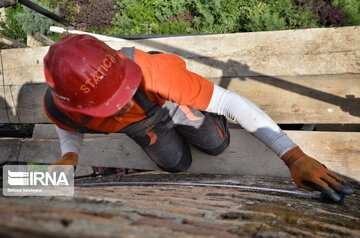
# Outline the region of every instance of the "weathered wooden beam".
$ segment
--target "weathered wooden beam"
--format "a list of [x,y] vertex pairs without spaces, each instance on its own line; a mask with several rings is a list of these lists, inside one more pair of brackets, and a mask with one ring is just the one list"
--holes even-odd
[[5,98],[7,106],[7,113],[10,123],[45,123],[50,122],[46,116],[43,110],[43,96],[47,88],[47,84],[43,83],[41,84],[25,84],[20,86],[16,85],[4,86],[0,86],[0,90],[5,91]]
[[[174,53],[183,56],[186,60],[190,69],[199,74],[209,78],[214,77],[226,77],[264,75],[282,76],[283,75],[310,75],[323,74],[358,73],[360,69],[355,62],[359,62],[360,46],[360,27],[346,27],[344,28],[310,29],[300,30],[244,33],[198,36],[178,37],[139,41],[137,41],[135,46],[141,49],[150,50],[154,49],[161,51]],[[123,44],[119,42],[109,43],[113,48],[120,49]],[[129,47],[133,42],[128,42]],[[350,46],[347,44],[357,44]]]
[[[4,88],[0,86],[0,123],[8,123],[9,121],[7,114],[7,105],[5,97],[5,92]],[[2,53],[0,50],[0,83],[1,85],[4,84],[3,66],[2,63]]]
[[21,139],[11,138],[0,138],[0,163],[3,163],[9,161],[17,161],[18,157],[20,151]]
[[[360,124],[360,74],[346,74],[344,75],[291,76],[283,77],[252,77],[219,79],[212,79],[213,82],[220,85],[226,84],[229,89],[236,92],[252,101],[271,116],[277,123],[282,124],[300,123],[325,124],[338,123],[347,124]],[[13,123],[46,123],[50,122],[43,112],[42,99],[46,89],[46,84],[35,84],[27,83],[22,85],[0,86],[0,123],[6,123],[9,121]],[[8,112],[5,112],[5,103],[7,104]],[[1,102],[4,97],[7,102]],[[2,95],[5,90],[5,97]]]
[[[121,42],[109,42],[111,46],[116,49],[126,46],[134,46],[145,51],[154,50],[178,54],[187,61],[189,69],[205,77],[210,78],[264,75],[280,76],[329,74],[360,73],[360,68],[358,67],[360,51],[360,27],[344,27],[342,28],[329,28],[266,32],[243,33],[195,36],[173,37]],[[17,85],[27,82],[44,82],[42,67],[43,58],[49,47],[40,47],[29,49],[12,49],[3,51],[3,60],[6,85]]]
[[[218,156],[211,156],[192,148],[193,158],[193,163],[189,171],[196,173],[227,174],[243,174],[258,175],[281,176],[289,176],[288,170],[277,156],[254,137],[243,130],[237,129],[231,129],[231,144],[225,152]],[[360,162],[359,158],[360,138],[360,133],[352,132],[322,132],[300,131],[287,131],[289,137],[302,147],[306,153],[325,164],[331,169],[341,174],[360,181]],[[122,134],[111,134],[106,136],[91,135],[86,136],[80,153],[80,164],[85,165],[142,169],[157,169],[154,163],[148,159],[142,149],[126,136]],[[20,161],[31,161],[36,162],[51,163],[60,158],[60,148],[56,133],[52,125],[37,125],[34,134],[34,138],[22,141],[18,159]]]
[[8,105],[7,104],[7,99],[6,101],[5,96],[4,87],[0,86],[0,123],[9,123],[9,119],[7,113],[7,112],[9,109]]
[[36,37],[34,38],[43,44],[49,46],[55,43],[55,42],[48,37],[44,35],[39,32],[37,32],[34,37]]
[[0,42],[4,44],[11,45],[16,43],[16,41],[1,34],[0,35]]
[[250,77],[219,79],[211,79],[215,83],[225,87],[244,96],[256,104],[273,118],[277,123],[282,124],[309,123],[314,124],[335,123],[360,123],[360,74],[346,74],[342,75],[328,75],[281,77]]
[[3,68],[4,79],[5,85],[20,85],[28,83],[44,83],[45,81],[43,70],[43,58],[47,51],[47,47],[39,47],[37,48],[26,48],[16,49],[2,50]]

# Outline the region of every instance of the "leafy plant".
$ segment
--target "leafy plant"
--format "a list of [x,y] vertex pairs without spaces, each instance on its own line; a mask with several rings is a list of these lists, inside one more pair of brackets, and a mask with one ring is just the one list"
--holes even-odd
[[94,29],[98,29],[100,30],[109,26],[112,22],[112,20],[115,14],[115,8],[113,0],[62,0],[58,1],[54,0],[42,0],[50,6],[59,8],[59,14],[66,19],[70,21],[75,23],[78,29],[85,29],[89,28]]
[[23,12],[23,7],[22,9],[21,5],[17,5],[14,7],[6,8],[5,11],[6,21],[0,21],[0,34],[1,34],[12,39],[22,41],[20,42],[25,42],[26,38],[26,33],[23,29],[20,23],[16,20],[16,16],[18,12]]
[[356,0],[332,0],[332,4],[336,6],[339,6],[346,16],[346,20],[345,24],[348,25],[360,25],[360,1]]
[[[49,31],[50,26],[55,25],[56,25],[56,22],[24,6],[23,11],[19,12],[18,11],[15,17],[17,21],[22,27],[25,32],[30,35],[35,35],[35,33],[39,32],[47,36],[50,32]],[[33,2],[37,3],[37,0]]]
[[[293,29],[310,28],[324,26],[360,25],[360,1],[356,0],[229,0],[104,0],[37,0],[42,5],[51,9],[59,9],[59,14],[68,20],[76,23],[78,29],[111,35],[128,34],[173,34],[226,33]],[[25,32],[32,33],[39,31],[46,34],[50,22],[44,19],[27,9],[17,9],[16,14],[16,23],[10,27],[13,32],[10,34],[25,34],[19,30],[23,24]]]
[[273,30],[303,28],[314,27],[318,26],[317,20],[312,14],[310,10],[304,7],[294,5],[291,0],[279,0],[275,1],[259,0],[181,0],[177,1],[163,0],[115,0],[116,8],[118,13],[114,19],[112,26],[107,32],[111,34],[143,34],[182,33],[225,33],[243,31],[252,31]]
[[335,5],[336,6],[332,5],[330,0],[295,0],[295,4],[299,6],[305,7],[311,10],[322,26],[330,27],[333,26],[342,26],[344,25],[346,20],[346,16],[342,11],[340,7]]

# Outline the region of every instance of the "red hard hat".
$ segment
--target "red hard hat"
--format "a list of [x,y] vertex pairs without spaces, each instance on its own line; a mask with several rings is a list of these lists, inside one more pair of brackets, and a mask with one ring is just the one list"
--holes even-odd
[[67,35],[57,43],[51,46],[47,54],[44,59],[44,68],[46,81],[51,89],[55,104],[61,109],[70,112],[76,112],[95,117],[108,117],[116,113],[132,98],[138,87],[142,77],[142,73],[140,67],[122,53],[114,50],[100,40],[88,35]]

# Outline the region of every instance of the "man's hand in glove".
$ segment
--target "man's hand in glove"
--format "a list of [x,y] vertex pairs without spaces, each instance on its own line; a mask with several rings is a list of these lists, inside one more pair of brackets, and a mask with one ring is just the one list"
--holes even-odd
[[334,173],[328,170],[325,165],[322,164],[316,160],[308,156],[298,147],[294,147],[284,155],[281,158],[289,168],[291,175],[295,182],[298,187],[305,189],[309,191],[313,191],[317,190],[320,191],[327,196],[334,202],[341,202],[342,198],[340,197],[346,194],[347,195],[353,193],[353,190],[344,180]]
[[48,171],[51,172],[65,172],[65,174],[69,175],[69,166],[65,166],[67,165],[71,165],[74,166],[74,171],[75,171],[77,163],[78,163],[78,154],[73,152],[69,152],[65,154],[64,154],[61,159],[57,161],[48,167]]

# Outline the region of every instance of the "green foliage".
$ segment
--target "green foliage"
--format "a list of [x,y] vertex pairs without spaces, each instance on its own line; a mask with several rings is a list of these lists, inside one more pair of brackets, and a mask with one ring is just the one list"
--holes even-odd
[[197,33],[191,28],[191,24],[190,22],[182,21],[177,21],[175,22],[165,22],[158,26],[157,31],[156,33],[161,34],[169,34],[186,33],[190,34],[191,33]]
[[59,5],[60,4],[65,4],[66,2],[66,0],[56,0],[58,1],[52,0],[37,0],[37,3],[42,6],[46,8],[56,9]]
[[339,6],[346,15],[347,16],[346,25],[352,26],[353,25],[360,25],[360,1],[358,0],[332,0],[332,4],[335,5]]
[[308,10],[295,7],[291,0],[264,1],[254,0],[239,1],[233,0],[225,1],[217,0],[213,0],[213,4],[206,5],[204,0],[200,5],[198,0],[193,13],[197,14],[195,24],[199,30],[205,30],[209,33],[217,33],[236,32],[241,31],[245,32],[254,31],[280,30],[300,28],[308,28],[318,26],[316,20]]
[[191,33],[195,33],[191,19],[193,18],[189,13],[188,8],[192,0],[179,0],[175,1],[165,0],[116,0],[115,3],[117,13],[113,21],[112,27],[107,30],[108,34],[162,34]]
[[[183,34],[206,33],[223,33],[280,30],[308,28],[335,25],[324,23],[333,20],[340,26],[344,24],[346,15],[346,25],[360,25],[360,1],[356,0],[259,0],[138,0],[84,0],[80,1],[70,0],[37,0],[41,5],[49,9],[60,9],[55,12],[60,13],[69,20],[76,22],[78,28],[103,34],[115,35],[120,34]],[[48,35],[48,29],[54,22],[28,9],[19,5],[15,8],[7,9],[9,17],[7,24],[0,23],[0,27],[8,33],[3,34],[16,39],[25,39],[25,32],[33,35],[36,31]],[[114,3],[116,10],[116,15],[113,6]],[[342,16],[342,20],[335,21]]]
[[277,1],[247,1],[246,4],[242,5],[240,9],[241,14],[240,15],[240,31],[247,31],[280,30],[293,29],[306,28],[317,27],[318,24],[315,18],[309,10],[303,8],[295,7],[291,0],[279,0]]
[[317,20],[308,9],[295,6],[291,0],[278,0],[274,1],[262,0],[181,0],[177,1],[165,0],[115,0],[117,14],[113,21],[112,27],[106,31],[109,34],[148,34],[177,33],[224,33],[244,31],[246,32],[251,31],[278,30],[315,27],[319,26]]
[[6,23],[5,21],[0,21],[0,34],[1,34],[15,40],[18,40],[25,43],[26,35],[20,23],[16,20],[16,16],[18,13],[23,11],[23,9],[20,4],[15,7],[5,8]]
[[207,33],[216,33],[237,32],[239,27],[239,18],[241,14],[239,12],[241,4],[246,1],[227,0],[213,0],[209,1],[201,0],[197,0],[195,1],[191,1],[190,8],[191,15],[195,16],[194,17],[193,22],[193,26],[198,32]]
[[[24,7],[24,9],[22,12],[18,12],[15,17],[18,22],[22,25],[23,29],[27,34],[34,35],[35,33],[39,32],[45,35],[48,35],[50,26],[57,24],[52,20],[28,8]],[[37,3],[37,0],[33,2]]]
[[[4,21],[0,21],[0,34],[1,34],[17,41],[21,44],[17,44],[20,46],[26,43],[27,33],[32,35],[38,32],[40,32],[51,37],[56,40],[61,36],[58,34],[53,34],[49,32],[49,26],[57,24],[49,19],[25,7],[18,3],[15,7],[10,7],[5,9],[6,22]],[[55,11],[49,7],[52,0],[41,0],[40,5],[53,11]],[[0,48],[4,48],[9,47],[2,44]],[[56,8],[56,4],[52,6]]]

